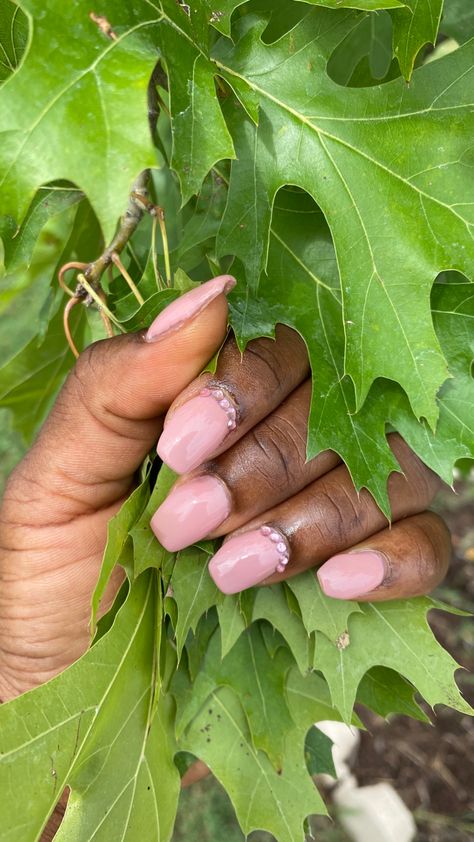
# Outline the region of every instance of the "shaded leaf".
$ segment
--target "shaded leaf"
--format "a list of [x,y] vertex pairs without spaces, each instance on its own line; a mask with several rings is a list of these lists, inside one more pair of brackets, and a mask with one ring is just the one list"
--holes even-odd
[[0,0],[0,83],[4,82],[15,70],[19,65],[25,50],[27,44],[28,32],[28,21],[25,14],[18,4],[9,0]]
[[214,717],[210,732],[204,729],[209,723],[209,715],[206,708],[193,722],[180,742],[180,747],[202,758],[225,788],[234,806],[238,821],[245,835],[256,829],[263,829],[271,833],[281,842],[304,842],[303,822],[308,815],[317,813],[326,814],[325,807],[307,772],[304,756],[304,744],[306,730],[295,728],[288,735],[283,769],[276,771],[264,753],[255,751],[252,744],[247,722],[237,696],[227,687],[214,692],[209,702],[212,706]]
[[396,713],[405,715],[422,722],[427,723],[431,722],[415,699],[415,688],[395,671],[382,667],[374,667],[365,674],[360,683],[357,692],[357,702],[364,705],[384,718]]
[[337,776],[332,755],[332,740],[315,726],[312,726],[308,732],[305,742],[305,759],[309,774],[312,776],[319,774],[328,774],[337,779]]

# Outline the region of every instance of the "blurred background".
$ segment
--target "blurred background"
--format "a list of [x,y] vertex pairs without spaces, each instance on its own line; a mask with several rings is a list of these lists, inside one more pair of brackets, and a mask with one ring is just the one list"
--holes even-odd
[[[474,719],[440,707],[433,718],[433,727],[402,716],[394,716],[387,722],[365,710],[359,712],[367,728],[350,763],[360,787],[386,781],[394,787],[414,816],[417,828],[416,842],[468,842],[474,840],[474,783],[473,779],[474,735]],[[440,600],[467,612],[474,613],[474,475],[456,482],[455,493],[447,488],[440,493],[433,507],[444,517],[451,530],[453,542],[453,560],[448,576],[435,595]],[[243,837],[226,794],[214,778],[209,777],[182,793],[173,842],[243,842]],[[429,619],[439,640],[465,669],[457,672],[457,680],[465,697],[474,706],[474,624],[471,617],[433,611]],[[0,497],[7,477],[23,453],[21,439],[12,429],[8,410],[0,409]],[[321,842],[351,842],[342,830],[337,807],[332,804],[331,783],[323,787],[331,819],[318,817],[311,820],[311,837]],[[249,836],[250,842],[273,842],[268,833],[256,832]]]

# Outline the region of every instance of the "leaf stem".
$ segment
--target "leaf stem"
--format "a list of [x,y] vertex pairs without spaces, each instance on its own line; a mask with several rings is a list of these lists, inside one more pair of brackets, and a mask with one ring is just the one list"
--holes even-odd
[[169,246],[163,208],[159,207],[157,210],[157,217],[162,239],[164,259],[165,266],[166,286],[171,288],[172,284],[171,267],[170,263]]
[[92,300],[96,303],[97,307],[105,313],[113,324],[123,333],[126,333],[126,331],[107,306],[98,293],[87,280],[84,274],[79,274],[77,277],[78,282],[88,294]]
[[140,305],[144,305],[144,300],[133,280],[120,259],[119,255],[115,251],[111,257],[113,263],[117,267]]
[[67,303],[64,309],[63,316],[63,322],[64,332],[69,346],[72,352],[76,359],[79,357],[79,353],[73,339],[70,328],[69,319],[70,313],[72,309],[80,300],[80,298],[74,295]]
[[152,223],[152,239],[151,243],[152,257],[155,279],[158,291],[162,291],[161,274],[159,270],[157,259],[156,244],[156,236],[157,218],[155,214]]

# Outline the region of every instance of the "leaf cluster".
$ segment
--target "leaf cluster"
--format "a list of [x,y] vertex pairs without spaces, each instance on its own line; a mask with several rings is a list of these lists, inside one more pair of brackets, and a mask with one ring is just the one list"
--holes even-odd
[[[387,431],[398,431],[423,461],[449,483],[459,459],[474,459],[473,386],[474,333],[472,171],[474,18],[467,0],[389,0],[225,0],[104,2],[101,12],[111,28],[97,25],[85,0],[0,2],[1,141],[0,150],[2,273],[0,277],[0,405],[11,410],[15,427],[29,442],[44,419],[73,360],[62,334],[63,293],[50,281],[65,262],[94,260],[111,239],[136,174],[152,167],[151,196],[165,211],[167,244],[147,216],[121,255],[144,303],[140,303],[115,269],[101,279],[108,307],[121,331],[144,328],[179,292],[229,267],[240,282],[231,297],[231,322],[241,347],[257,336],[272,336],[278,322],[294,327],[306,341],[314,380],[307,455],[333,448],[347,464],[357,488],[368,488],[388,518],[387,478],[398,465],[387,443]],[[262,827],[282,842],[302,840],[306,816],[326,810],[310,776],[333,771],[329,742],[314,723],[330,719],[361,725],[353,708],[357,702],[385,717],[395,712],[426,720],[414,696],[469,712],[453,680],[456,663],[437,643],[428,627],[429,598],[362,606],[327,599],[309,572],[285,584],[224,597],[206,574],[211,545],[196,546],[173,556],[156,543],[148,522],[175,478],[146,460],[141,483],[109,525],[108,541],[92,607],[93,643],[88,653],[54,681],[0,708],[1,826],[10,842],[37,840],[63,789],[71,792],[58,840],[170,840],[179,796],[179,774],[190,755],[204,760],[226,788],[245,834]],[[95,307],[76,307],[70,324],[78,348],[105,335]],[[108,616],[95,623],[100,598],[116,563],[124,566],[128,579]],[[440,59],[432,52],[440,33],[464,45]]]

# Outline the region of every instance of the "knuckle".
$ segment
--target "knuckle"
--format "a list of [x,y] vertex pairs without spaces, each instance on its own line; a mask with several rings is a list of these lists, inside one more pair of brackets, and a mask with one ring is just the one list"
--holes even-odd
[[423,592],[428,592],[434,588],[444,576],[449,566],[451,551],[451,539],[449,531],[443,520],[433,513],[426,513],[422,521],[413,523],[412,538],[412,557]]
[[[262,339],[249,343],[246,349],[247,360],[249,361],[253,372],[259,371],[259,376],[266,379],[262,382],[267,382],[267,388],[271,389],[276,387],[280,389],[282,385],[281,371],[282,369],[282,362],[279,355],[275,341]],[[270,376],[270,382],[267,381]]]
[[344,484],[333,485],[329,486],[323,483],[316,483],[312,493],[314,510],[314,516],[313,520],[317,522],[319,530],[325,533],[325,538],[342,542],[350,538],[351,542],[361,533],[365,531],[367,520],[367,511],[362,498],[356,499],[354,495]]
[[408,484],[414,493],[417,507],[424,509],[428,507],[434,498],[441,485],[441,481],[437,475],[429,468],[422,461],[401,437],[397,434],[390,435],[390,443],[404,473],[404,482]]
[[272,489],[278,488],[280,490],[286,489],[291,482],[291,473],[293,469],[287,453],[281,448],[279,439],[269,423],[263,422],[248,433],[249,443],[254,453],[253,470],[259,474],[267,485]]

